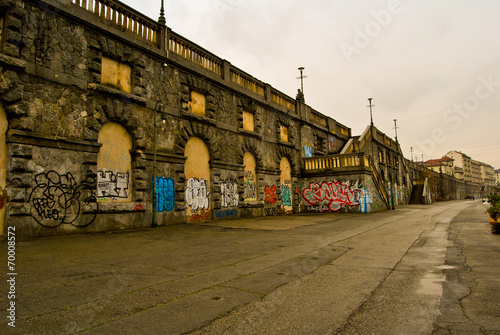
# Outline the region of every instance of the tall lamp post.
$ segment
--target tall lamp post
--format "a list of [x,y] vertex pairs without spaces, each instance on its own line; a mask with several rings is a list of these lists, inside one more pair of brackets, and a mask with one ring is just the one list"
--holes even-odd
[[157,206],[156,183],[156,147],[157,143],[156,120],[157,113],[161,113],[161,118],[164,124],[166,119],[167,114],[164,110],[164,103],[162,100],[158,100],[155,106],[153,117],[154,146],[153,147],[154,155],[153,166],[152,195],[153,203],[152,201],[153,209],[153,217],[151,227],[154,228],[158,227],[157,218]]
[[305,68],[303,67],[299,67],[298,69],[300,72],[300,77],[298,77],[296,78],[301,80],[301,90],[302,94],[304,93],[303,84],[303,79],[308,77],[306,76],[305,75],[304,77],[303,72]]
[[374,107],[374,105],[372,105],[372,99],[374,98],[368,98],[369,104],[369,106],[366,106],[370,108],[370,125],[372,126],[374,125],[373,121],[372,112],[372,107]]
[[396,166],[396,161],[399,161],[398,153],[399,153],[398,147],[397,126],[397,119],[394,119],[395,138],[396,144],[396,151],[392,160],[391,169],[391,184],[392,210],[396,209],[395,208],[395,192],[396,192],[395,188],[395,184],[397,184],[398,176],[394,176],[394,174]]

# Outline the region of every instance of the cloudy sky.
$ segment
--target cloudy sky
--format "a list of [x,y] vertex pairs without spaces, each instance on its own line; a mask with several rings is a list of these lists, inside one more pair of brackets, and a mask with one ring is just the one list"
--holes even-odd
[[[294,98],[300,85],[298,66],[305,67],[304,91],[307,105],[351,128],[354,135],[360,135],[370,122],[367,98],[373,98],[373,118],[376,126],[390,136],[394,136],[394,119],[397,119],[398,137],[406,157],[410,159],[410,147],[416,160],[438,158],[452,150],[461,151],[478,160],[500,169],[500,44],[498,40],[500,29],[500,0],[360,0],[356,1],[340,0],[245,0],[164,0],[167,25],[173,30],[264,82]],[[153,19],[157,19],[161,0],[125,0],[124,2]]]

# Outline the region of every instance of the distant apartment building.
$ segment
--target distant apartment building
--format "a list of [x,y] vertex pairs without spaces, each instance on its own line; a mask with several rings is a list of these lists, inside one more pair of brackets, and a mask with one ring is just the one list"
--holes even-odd
[[480,162],[481,183],[486,186],[494,186],[495,184],[495,176],[494,169],[492,166],[485,163]]
[[482,163],[473,159],[471,159],[471,182],[478,184],[482,184],[481,169]]
[[500,186],[500,169],[496,169],[498,170],[494,170],[495,185],[498,186]]
[[472,173],[471,161],[471,157],[467,155],[457,151],[451,151],[444,155],[454,160],[455,173],[455,177],[466,182],[473,182]]
[[433,159],[429,160],[424,163],[424,166],[436,172],[441,173],[452,176],[455,176],[454,164],[454,160],[452,158],[445,156],[441,157],[443,158],[437,159]]

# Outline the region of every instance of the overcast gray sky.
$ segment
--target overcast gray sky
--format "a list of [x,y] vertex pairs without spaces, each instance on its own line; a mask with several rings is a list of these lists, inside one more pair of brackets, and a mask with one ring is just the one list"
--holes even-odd
[[[173,30],[264,82],[294,98],[300,85],[298,66],[305,67],[304,93],[307,105],[351,128],[354,135],[360,135],[370,121],[367,97],[373,98],[373,117],[375,126],[394,138],[394,119],[397,119],[399,141],[406,157],[410,159],[410,146],[417,160],[441,157],[451,150],[461,151],[478,160],[500,169],[500,44],[498,37],[500,30],[500,0],[356,0],[286,0],[164,0],[167,25]],[[125,0],[124,3],[157,20],[161,0]]]

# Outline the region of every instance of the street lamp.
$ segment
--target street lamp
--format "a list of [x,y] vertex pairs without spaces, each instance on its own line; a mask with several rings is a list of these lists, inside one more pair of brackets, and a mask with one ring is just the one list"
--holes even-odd
[[394,119],[394,125],[395,133],[395,137],[396,143],[398,143],[397,130],[398,129],[397,124],[397,119]]
[[303,86],[303,79],[306,78],[307,78],[307,76],[303,76],[303,70],[306,68],[302,67],[299,67],[298,69],[300,72],[300,77],[298,77],[296,78],[301,80],[301,90],[302,94],[304,93]]
[[153,202],[152,200],[153,210],[153,217],[151,227],[154,228],[158,227],[157,218],[157,206],[156,183],[156,146],[157,142],[156,123],[156,117],[158,113],[161,113],[161,118],[164,124],[165,123],[167,114],[164,110],[164,103],[162,100],[158,100],[155,106],[153,116],[154,148],[153,146],[154,156],[153,165],[152,196]]
[[373,107],[375,106],[373,105],[372,104],[372,99],[374,98],[368,98],[369,104],[369,106],[366,106],[370,108],[370,123],[371,121],[370,125],[373,126],[372,108]]

